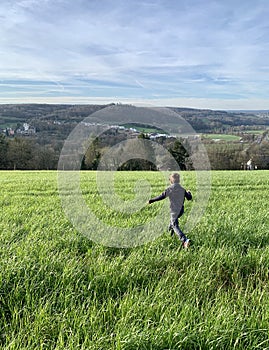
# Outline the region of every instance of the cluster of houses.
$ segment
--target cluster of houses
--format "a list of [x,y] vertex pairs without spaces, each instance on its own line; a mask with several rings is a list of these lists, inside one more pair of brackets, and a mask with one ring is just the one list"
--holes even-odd
[[3,133],[7,136],[15,136],[15,134],[26,135],[32,135],[36,133],[36,128],[31,126],[31,125],[27,123],[23,123],[22,127],[17,128],[15,129],[11,127],[6,127],[8,128],[1,129],[2,133]]
[[[111,130],[114,130],[118,132],[122,132],[126,133],[126,132],[130,134],[130,137],[134,138],[140,136],[142,131],[137,129],[133,127],[129,127],[121,125],[115,125],[94,123],[86,122],[82,122],[83,125],[87,127],[96,126],[100,125],[104,127],[106,127]],[[152,132],[146,132],[147,136],[151,139],[155,139],[161,137],[169,138],[173,137],[175,137],[164,133]]]

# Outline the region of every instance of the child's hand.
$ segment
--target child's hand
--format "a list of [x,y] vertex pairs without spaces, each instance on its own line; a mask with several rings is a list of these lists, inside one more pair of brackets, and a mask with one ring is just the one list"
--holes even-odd
[[187,200],[192,200],[192,195],[190,190],[188,190],[186,191],[187,197],[186,195]]

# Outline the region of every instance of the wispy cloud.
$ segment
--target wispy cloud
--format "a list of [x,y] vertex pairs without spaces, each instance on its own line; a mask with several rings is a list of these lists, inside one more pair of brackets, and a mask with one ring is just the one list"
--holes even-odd
[[96,98],[140,100],[154,100],[157,95],[162,102],[171,99],[179,101],[217,100],[223,109],[228,100],[244,101],[265,99],[269,92],[269,68],[268,63],[269,45],[268,4],[265,0],[227,1],[223,2],[195,0],[168,1],[162,0],[146,0],[130,1],[116,0],[92,1],[80,0],[73,2],[66,0],[3,0],[0,5],[0,100],[25,96],[29,99],[39,97],[43,99],[60,98],[74,99],[79,97],[92,99]]

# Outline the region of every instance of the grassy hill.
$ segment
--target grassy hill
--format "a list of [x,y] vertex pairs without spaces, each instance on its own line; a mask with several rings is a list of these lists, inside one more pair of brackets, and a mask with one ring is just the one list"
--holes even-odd
[[[269,258],[268,171],[230,172],[213,172],[210,199],[202,220],[189,234],[193,246],[187,251],[183,250],[178,240],[164,231],[152,242],[133,248],[111,248],[97,244],[78,232],[65,216],[58,193],[57,172],[0,172],[1,193],[0,232],[1,293],[0,344],[1,349],[58,349],[77,349],[88,350],[113,349],[117,350],[144,349],[268,349],[269,309],[268,270]],[[113,226],[122,225],[132,226],[158,215],[162,202],[146,207],[126,218],[112,208],[106,213],[96,188],[94,172],[81,172],[81,187],[83,195],[90,209],[100,218],[104,216]],[[115,186],[128,182],[125,191],[125,200],[133,200],[136,180],[146,178],[151,184],[151,195],[159,194],[163,189],[164,184],[156,178],[156,173],[133,172],[130,177],[125,173],[119,172]],[[180,221],[183,227],[196,200],[196,172],[184,172],[184,185],[193,190],[194,202],[186,204],[185,217]],[[96,237],[100,233],[96,228]]]

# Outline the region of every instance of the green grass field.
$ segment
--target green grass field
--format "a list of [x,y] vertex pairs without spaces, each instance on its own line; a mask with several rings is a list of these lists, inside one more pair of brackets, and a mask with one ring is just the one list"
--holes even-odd
[[[212,187],[206,212],[198,225],[188,235],[192,242],[190,250],[183,250],[178,240],[165,232],[155,240],[144,245],[133,248],[111,248],[94,243],[78,232],[65,216],[58,193],[56,172],[0,172],[1,200],[0,223],[0,311],[0,349],[16,350],[49,349],[116,349],[146,349],[269,349],[269,210],[269,171],[223,172],[212,172]],[[154,173],[137,172],[130,174],[121,171],[118,175],[119,184],[128,181],[123,199],[132,200],[135,181],[140,177],[146,176],[152,183],[151,195],[158,195],[163,189],[163,184]],[[81,188],[86,201],[98,214],[98,207],[102,205],[94,186],[95,173],[83,172]],[[150,220],[158,212],[160,203],[155,203],[128,217],[127,224],[124,218],[118,218],[122,225],[136,225],[138,221]],[[195,198],[196,179],[194,172],[184,172],[184,186],[192,189]],[[117,217],[112,210],[105,219],[117,225]],[[186,221],[193,203],[188,202],[182,224]]]
[[232,141],[238,141],[240,140],[240,136],[229,134],[203,134],[202,136],[205,138],[214,140],[225,141],[229,142]]
[[243,134],[244,133],[257,135],[262,134],[267,130],[269,129],[265,127],[264,129],[258,129],[248,130],[244,130]]

